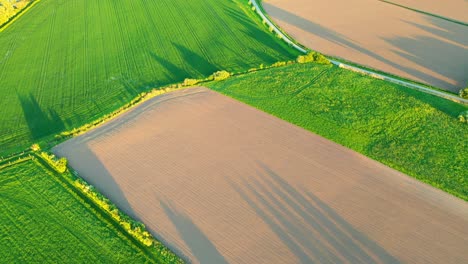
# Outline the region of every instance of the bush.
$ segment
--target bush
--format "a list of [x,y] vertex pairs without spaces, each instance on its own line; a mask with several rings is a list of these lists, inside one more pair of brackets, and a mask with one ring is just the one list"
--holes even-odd
[[192,79],[186,78],[183,83],[184,86],[190,86],[195,85],[199,83],[199,80],[197,79]]
[[31,146],[31,150],[35,152],[41,150],[40,145],[36,143]]
[[230,77],[232,75],[228,72],[223,70],[224,71],[218,71],[212,74],[213,78],[213,79],[217,81],[218,80],[224,80]]
[[468,99],[468,87],[463,89],[462,88],[459,92],[459,95],[461,98]]
[[49,155],[47,152],[41,152],[41,157],[53,168],[58,172],[60,173],[64,173],[67,169],[67,159],[65,158],[64,157],[57,160],[57,158],[52,154]]
[[271,67],[279,67],[287,65],[287,62],[281,61],[279,62],[277,62],[271,65]]
[[310,52],[307,54],[298,56],[297,61],[299,63],[307,63],[314,62],[322,64],[330,64],[330,62],[326,57],[321,54],[317,52]]
[[111,217],[119,223],[127,232],[146,246],[150,246],[153,245],[154,239],[151,234],[147,231],[145,226],[141,223],[137,222],[132,219],[127,215],[117,209],[115,205],[111,203],[111,201],[95,190],[97,189],[90,185],[80,178],[79,178],[74,181],[75,186],[82,190],[83,192],[101,208],[110,214]]
[[461,113],[460,114],[458,117],[459,121],[463,123],[468,124],[468,110],[466,111],[465,111]]

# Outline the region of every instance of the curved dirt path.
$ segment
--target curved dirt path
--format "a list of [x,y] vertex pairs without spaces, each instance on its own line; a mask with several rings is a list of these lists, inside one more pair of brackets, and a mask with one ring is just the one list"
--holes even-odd
[[[468,83],[468,78],[466,74],[468,57],[468,27],[423,15],[378,1],[367,1],[363,3],[355,0],[347,1],[342,0],[316,1],[313,6],[308,0],[271,0],[263,2],[263,6],[275,22],[300,42],[313,49],[333,56],[340,57],[374,68],[400,76],[446,89],[455,92]],[[457,96],[441,92],[419,85],[398,80],[399,84],[426,92],[452,100],[467,104],[468,100],[461,99]],[[343,15],[327,12],[335,5],[340,5]],[[396,79],[372,72],[371,74],[395,83]],[[262,9],[256,0],[251,0],[252,4],[257,7],[257,11],[262,14]],[[274,31],[283,38],[288,39],[279,29]],[[333,61],[349,68],[357,67]],[[392,11],[385,14],[386,9]],[[329,28],[318,23],[331,26]],[[384,23],[378,21],[389,21]]]
[[123,115],[90,132],[56,146],[53,151],[60,156],[66,156],[74,169],[128,214],[144,222],[149,230],[176,252],[195,263],[447,263],[468,263],[468,203],[418,181],[355,152],[291,124],[227,97],[205,88],[194,88],[169,93],[147,101]]

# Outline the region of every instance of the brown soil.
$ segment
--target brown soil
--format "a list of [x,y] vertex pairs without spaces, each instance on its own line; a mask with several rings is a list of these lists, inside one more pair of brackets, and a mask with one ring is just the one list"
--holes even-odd
[[452,19],[467,23],[468,23],[468,0],[444,0],[430,1],[412,0],[388,0],[391,2],[411,8],[422,11]]
[[[468,27],[441,19],[422,14],[376,0],[324,0],[320,1],[300,0],[269,0],[263,2],[265,9],[275,22],[294,38],[308,47],[326,54],[343,58],[373,68],[455,92],[468,84]],[[456,9],[457,5],[453,4],[443,9]],[[403,4],[417,1],[399,1]]]
[[192,262],[209,263],[395,263],[399,261],[417,263],[468,263],[468,203],[421,183],[368,158],[302,129],[229,98],[204,88],[195,88],[174,92],[152,99],[120,117],[88,133],[57,146],[53,151],[60,156],[68,156],[71,166],[127,213],[144,222],[151,232],[177,252]]

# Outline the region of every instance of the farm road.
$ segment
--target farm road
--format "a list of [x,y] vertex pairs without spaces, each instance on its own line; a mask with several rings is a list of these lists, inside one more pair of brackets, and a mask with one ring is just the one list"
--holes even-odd
[[[316,1],[312,4],[309,0],[269,0],[263,2],[264,9],[277,24],[295,39],[310,48],[331,56],[339,57],[373,68],[399,76],[445,89],[449,91],[456,92],[468,83],[467,67],[468,57],[468,27],[441,19],[419,13],[380,1],[368,0],[338,0]],[[456,9],[457,5],[452,3],[451,8]],[[466,4],[459,8],[465,8]]]
[[194,263],[385,263],[468,263],[468,203],[415,180],[403,174],[332,142],[258,110],[205,88],[193,88],[174,92],[150,100],[112,121],[83,135],[56,146],[53,150],[57,155],[67,157],[72,167],[126,212],[144,222],[151,232],[182,256]]

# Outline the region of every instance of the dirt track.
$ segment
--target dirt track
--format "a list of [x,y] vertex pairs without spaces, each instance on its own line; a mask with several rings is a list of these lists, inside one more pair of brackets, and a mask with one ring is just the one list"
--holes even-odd
[[[433,17],[375,0],[326,0],[319,1],[301,0],[268,0],[263,2],[264,8],[274,21],[294,38],[311,49],[317,50],[326,54],[343,58],[370,67],[449,90],[456,92],[468,83],[468,27]],[[451,0],[451,4],[442,9],[445,15],[460,4],[455,0]],[[415,8],[420,7],[411,1],[396,1],[401,4],[408,4]],[[459,14],[456,9],[452,14]]]
[[428,186],[330,141],[231,99],[204,88],[196,88],[170,93],[146,102],[137,108],[95,130],[57,146],[53,151],[60,156],[66,156],[77,171],[129,214],[144,222],[150,230],[177,252],[193,262],[210,263],[340,263],[395,263],[399,262],[424,263],[468,263],[468,203]]

